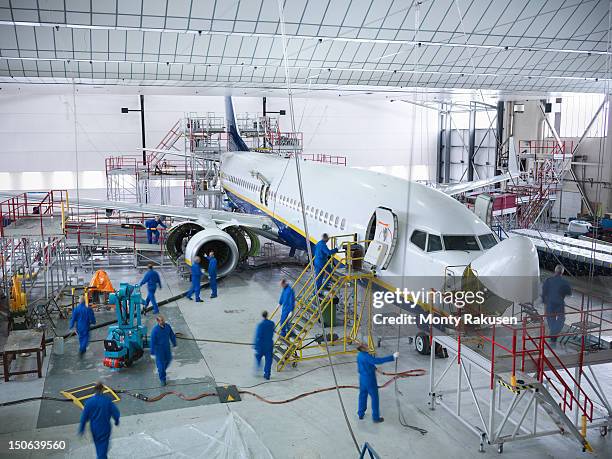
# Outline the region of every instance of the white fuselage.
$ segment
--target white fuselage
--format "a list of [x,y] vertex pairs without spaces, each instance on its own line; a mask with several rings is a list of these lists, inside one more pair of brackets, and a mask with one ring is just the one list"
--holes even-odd
[[[377,207],[382,206],[392,210],[398,217],[398,238],[394,253],[386,270],[378,270],[378,276],[388,279],[390,284],[398,288],[407,288],[406,279],[417,276],[442,279],[449,267],[464,267],[484,253],[483,246],[479,244],[479,250],[441,250],[426,252],[410,241],[413,231],[418,230],[437,236],[449,235],[470,236],[491,235],[491,230],[465,206],[442,192],[418,183],[375,172],[301,160],[300,165],[305,203],[307,207],[307,224],[311,242],[316,243],[324,232],[333,235],[356,233],[359,240],[364,240],[369,222]],[[305,233],[294,160],[271,154],[251,152],[230,153],[222,154],[221,183],[228,195],[249,203],[253,212],[263,212],[304,237]],[[267,182],[271,185],[267,200],[262,191],[262,184]],[[441,285],[429,285],[434,289]]]

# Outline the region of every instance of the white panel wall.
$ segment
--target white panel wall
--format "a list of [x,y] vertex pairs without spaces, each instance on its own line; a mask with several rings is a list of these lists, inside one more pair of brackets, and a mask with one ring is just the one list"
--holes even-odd
[[[77,94],[75,98],[68,93],[49,95],[32,94],[0,95],[0,189],[18,190],[60,188],[76,189],[76,171],[79,170],[79,185],[84,196],[105,197],[104,157],[123,153],[138,154],[141,143],[139,112],[121,114],[120,107],[139,108],[138,95]],[[304,131],[305,152],[346,155],[350,166],[407,166],[419,171],[419,179],[435,179],[435,169],[438,127],[437,112],[398,102],[393,103],[375,96],[327,97],[319,98],[295,99],[296,129]],[[214,96],[146,95],[145,99],[147,146],[155,146],[175,121],[187,112],[215,112],[222,115],[224,108],[223,97]],[[261,99],[234,97],[235,112],[261,113]],[[268,110],[289,109],[286,98],[268,98]],[[289,115],[282,117],[282,130],[290,130]]]

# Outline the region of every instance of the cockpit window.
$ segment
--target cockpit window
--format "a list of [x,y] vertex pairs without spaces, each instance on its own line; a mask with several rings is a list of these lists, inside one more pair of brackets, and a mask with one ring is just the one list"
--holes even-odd
[[497,244],[497,240],[496,240],[494,235],[490,233],[478,236],[479,239],[482,247],[485,251],[491,248]]
[[425,250],[426,241],[427,237],[427,233],[419,230],[415,230],[412,234],[410,241],[422,250]]
[[475,236],[465,236],[447,235],[443,235],[444,243],[445,250],[477,251],[480,250],[478,243]]
[[432,234],[429,234],[428,238],[427,247],[427,252],[431,252],[444,250],[443,249],[442,244],[440,236]]

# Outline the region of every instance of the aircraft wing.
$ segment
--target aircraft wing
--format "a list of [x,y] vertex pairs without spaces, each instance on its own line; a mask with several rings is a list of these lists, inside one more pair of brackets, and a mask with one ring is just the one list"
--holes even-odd
[[[94,199],[81,198],[79,199],[70,199],[70,204],[86,208],[109,209],[120,211],[135,212],[164,216],[168,216],[198,221],[204,224],[220,226],[238,225],[256,229],[266,230],[275,228],[273,220],[267,216],[253,215],[226,211],[201,208],[194,208],[149,204],[132,203],[117,201],[110,201]],[[0,197],[5,198],[13,197],[16,194],[0,193]],[[28,200],[36,201],[36,194],[28,194]]]
[[491,178],[479,180],[439,186],[439,190],[451,196],[476,189],[486,187],[498,183],[504,182],[518,177],[518,174],[506,173]]

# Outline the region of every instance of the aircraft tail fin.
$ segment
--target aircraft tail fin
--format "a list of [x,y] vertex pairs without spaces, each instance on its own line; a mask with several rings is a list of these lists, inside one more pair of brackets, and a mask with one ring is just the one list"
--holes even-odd
[[237,125],[231,96],[225,96],[226,125],[228,136],[228,151],[249,151],[248,147],[240,135]]

